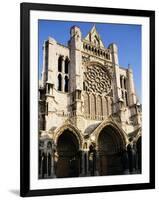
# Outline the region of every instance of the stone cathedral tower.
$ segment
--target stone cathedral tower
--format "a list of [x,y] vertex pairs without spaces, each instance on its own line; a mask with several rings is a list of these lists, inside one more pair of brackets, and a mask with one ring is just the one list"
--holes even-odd
[[80,27],[74,26],[70,30],[70,39],[67,46],[63,46],[53,39],[49,37],[47,41],[44,41],[43,50],[43,63],[42,78],[39,82],[39,178],[91,176],[100,175],[113,175],[135,173],[141,173],[141,106],[137,100],[133,77],[133,72],[130,66],[124,68],[120,66],[118,58],[118,49],[117,45],[113,43],[105,47],[94,25],[87,36],[83,39]]

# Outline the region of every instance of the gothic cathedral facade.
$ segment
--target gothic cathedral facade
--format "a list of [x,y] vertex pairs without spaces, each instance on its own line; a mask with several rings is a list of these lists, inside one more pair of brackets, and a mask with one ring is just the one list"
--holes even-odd
[[133,72],[130,66],[126,68],[121,67],[118,60],[118,49],[117,44],[113,43],[105,47],[95,26],[93,26],[87,36],[83,39],[80,27],[74,26],[70,30],[70,39],[67,46],[62,45],[50,37],[44,42],[43,49],[43,62],[42,77],[39,81],[39,174],[39,178],[55,178],[70,177],[114,175],[129,174],[136,174],[142,172],[141,159],[141,105],[138,100],[136,95],[133,77]]

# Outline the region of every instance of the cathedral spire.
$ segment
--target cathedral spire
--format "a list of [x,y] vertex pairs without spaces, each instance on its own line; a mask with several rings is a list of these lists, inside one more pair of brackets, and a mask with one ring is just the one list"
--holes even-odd
[[84,40],[88,41],[96,46],[104,47],[103,43],[100,36],[98,32],[95,23],[87,35],[84,39]]
[[96,26],[95,24],[94,24],[91,30],[92,31],[94,31],[94,29],[97,33]]

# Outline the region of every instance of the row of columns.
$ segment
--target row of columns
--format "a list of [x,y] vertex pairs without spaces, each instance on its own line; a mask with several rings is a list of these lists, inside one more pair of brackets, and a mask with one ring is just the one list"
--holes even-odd
[[97,169],[98,152],[95,150],[90,151],[88,150],[85,150],[81,151],[81,159],[82,157],[81,165],[81,169],[80,176],[98,176],[99,174],[98,170]]
[[[135,145],[128,145],[127,151],[126,149],[125,149],[118,153],[120,157],[122,166],[122,173],[124,174],[128,174],[141,173],[141,159],[138,151]],[[80,176],[96,176],[100,175],[97,163],[99,163],[100,157],[99,151],[94,149],[92,150],[86,150],[82,151],[81,156],[82,160],[81,167],[81,171]]]
[[54,157],[52,153],[50,152],[48,152],[44,153],[44,151],[40,157],[39,164],[39,178],[43,178],[56,177],[55,174],[55,170],[54,170],[55,168]]
[[[99,171],[97,164],[98,163],[100,158],[99,153],[99,151],[92,149],[90,150],[87,149],[80,151],[79,158],[80,162],[79,171],[79,176],[96,176],[100,175]],[[129,144],[127,150],[125,149],[122,151],[120,153],[121,162],[123,169],[122,173],[124,174],[128,174],[141,173],[141,166],[139,166],[139,156],[135,148],[130,145]],[[43,152],[41,156],[40,155],[39,172],[40,178],[51,178],[56,177],[55,170],[55,168],[56,162],[59,160],[55,157],[57,156],[58,158],[57,152],[53,152],[52,155],[50,151],[45,153]]]
[[140,153],[137,149],[135,145],[129,144],[126,149],[123,150],[121,155],[121,159],[123,166],[123,170],[124,174],[130,174],[141,173],[141,157]]
[[[56,155],[58,158],[57,152],[51,154],[50,152],[46,152],[45,154],[44,151],[40,157],[39,164],[39,178],[51,178],[56,177],[55,170],[55,166],[57,161],[58,163],[58,159],[56,159]],[[79,176],[89,176],[98,175],[98,173],[95,173],[96,169],[96,157],[95,152],[91,152],[91,153],[88,151],[81,151],[79,159],[80,161],[79,172]]]

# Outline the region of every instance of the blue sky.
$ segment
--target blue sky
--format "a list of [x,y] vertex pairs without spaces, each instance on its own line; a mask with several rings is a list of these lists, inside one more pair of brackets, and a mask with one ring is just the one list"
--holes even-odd
[[[100,23],[95,23],[97,30],[106,48],[110,43],[114,42],[116,43],[118,47],[119,59],[119,65],[125,68],[127,68],[129,63],[130,64],[133,71],[134,76],[135,88],[139,99],[141,102],[141,26],[139,25],[112,24]],[[82,34],[82,37],[85,37],[89,31],[90,31],[94,24],[94,23],[84,22],[78,22],[74,21],[74,22],[63,21],[43,20],[39,20],[39,56],[39,78],[41,77],[42,65],[42,47],[44,40],[47,40],[49,36],[54,38],[57,42],[67,46],[67,43],[70,37],[70,29],[73,25],[77,25],[81,30]]]

